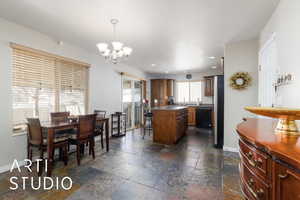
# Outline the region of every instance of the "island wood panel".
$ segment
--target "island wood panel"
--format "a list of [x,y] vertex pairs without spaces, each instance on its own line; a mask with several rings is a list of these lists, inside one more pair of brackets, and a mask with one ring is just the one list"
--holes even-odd
[[157,143],[165,144],[169,145],[174,144],[183,136],[185,135],[187,127],[187,110],[185,107],[184,109],[176,110],[154,110],[152,111],[153,115],[153,141]]
[[263,200],[300,200],[300,137],[289,137],[279,134],[275,134],[274,130],[278,121],[274,120],[266,119],[245,119],[245,121],[238,125],[237,130],[240,137],[239,145],[239,149],[241,157],[240,169],[241,183],[241,188],[246,199]]
[[188,125],[191,126],[195,126],[196,124],[196,107],[191,106],[189,107],[188,108]]

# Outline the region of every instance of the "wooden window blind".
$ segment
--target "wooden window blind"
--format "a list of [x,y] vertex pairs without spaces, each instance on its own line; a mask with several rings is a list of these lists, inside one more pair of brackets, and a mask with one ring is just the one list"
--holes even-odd
[[68,111],[72,114],[77,115],[86,113],[88,105],[88,76],[89,68],[79,62],[71,62],[74,60],[67,59],[42,52],[40,53],[36,50],[32,50],[29,48],[24,48],[14,45],[13,47],[13,81],[12,85],[13,105],[13,118],[14,132],[21,131],[25,129],[26,118],[33,117],[38,117],[42,121],[49,121],[51,112]]

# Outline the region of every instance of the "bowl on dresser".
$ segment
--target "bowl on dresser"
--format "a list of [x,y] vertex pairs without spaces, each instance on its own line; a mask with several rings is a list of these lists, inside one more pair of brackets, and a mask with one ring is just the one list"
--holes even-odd
[[255,114],[278,119],[278,122],[276,127],[275,130],[277,134],[281,134],[293,136],[299,136],[300,134],[296,123],[295,120],[300,120],[300,109],[290,108],[285,108],[265,107],[245,107],[246,110]]

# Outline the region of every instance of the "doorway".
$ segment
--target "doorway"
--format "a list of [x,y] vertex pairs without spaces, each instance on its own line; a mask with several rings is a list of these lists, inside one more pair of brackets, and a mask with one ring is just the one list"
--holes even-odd
[[142,81],[133,79],[133,78],[128,77],[124,76],[122,80],[122,104],[123,112],[126,113],[127,118],[126,121],[126,128],[129,129],[133,129],[141,127],[142,119]]
[[280,72],[278,61],[276,38],[275,32],[271,37],[265,44],[259,53],[259,105],[265,107],[271,107],[278,106],[279,103],[276,94],[276,89],[274,86],[277,77]]

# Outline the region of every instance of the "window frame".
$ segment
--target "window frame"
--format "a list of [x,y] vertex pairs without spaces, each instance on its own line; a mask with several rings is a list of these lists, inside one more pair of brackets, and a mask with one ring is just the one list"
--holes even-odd
[[[13,103],[14,105],[14,95],[13,93],[15,85],[15,70],[16,64],[14,60],[14,56],[17,56],[17,51],[25,51],[24,56],[26,53],[44,57],[47,59],[53,59],[55,62],[52,69],[57,77],[57,67],[59,70],[58,74],[62,73],[61,72],[61,68],[58,63],[66,62],[70,64],[75,69],[76,67],[80,68],[81,72],[80,73],[84,74],[84,78],[82,79],[84,96],[83,102],[84,108],[84,113],[88,112],[90,102],[89,101],[89,82],[90,64],[89,64],[69,58],[64,57],[28,47],[13,43],[9,43],[12,50],[12,65],[11,63],[13,73],[12,78],[11,84],[12,100],[12,112],[14,112]],[[54,87],[54,100],[55,98],[54,105],[54,112],[59,112],[61,108],[61,103],[60,99],[61,93],[61,87],[60,82],[61,84],[62,77],[57,78],[56,76],[53,83],[60,85]],[[12,115],[12,121],[11,128],[13,136],[18,135],[22,135],[26,133],[26,127],[19,129],[15,129],[16,126],[20,126],[20,124],[15,124],[14,120],[14,116]],[[76,73],[73,70],[72,73]],[[25,87],[21,85],[20,87]]]
[[[201,84],[201,88],[200,95],[201,93],[200,103],[203,99],[203,86],[204,80],[176,80],[175,83],[175,102],[179,104],[193,104],[198,102],[196,101],[197,102],[191,101],[191,84],[189,83],[194,82],[200,82]],[[188,83],[189,90],[188,94],[189,93],[188,97],[189,101],[183,102],[178,102],[178,96],[177,83],[180,83],[178,82],[183,82]]]

